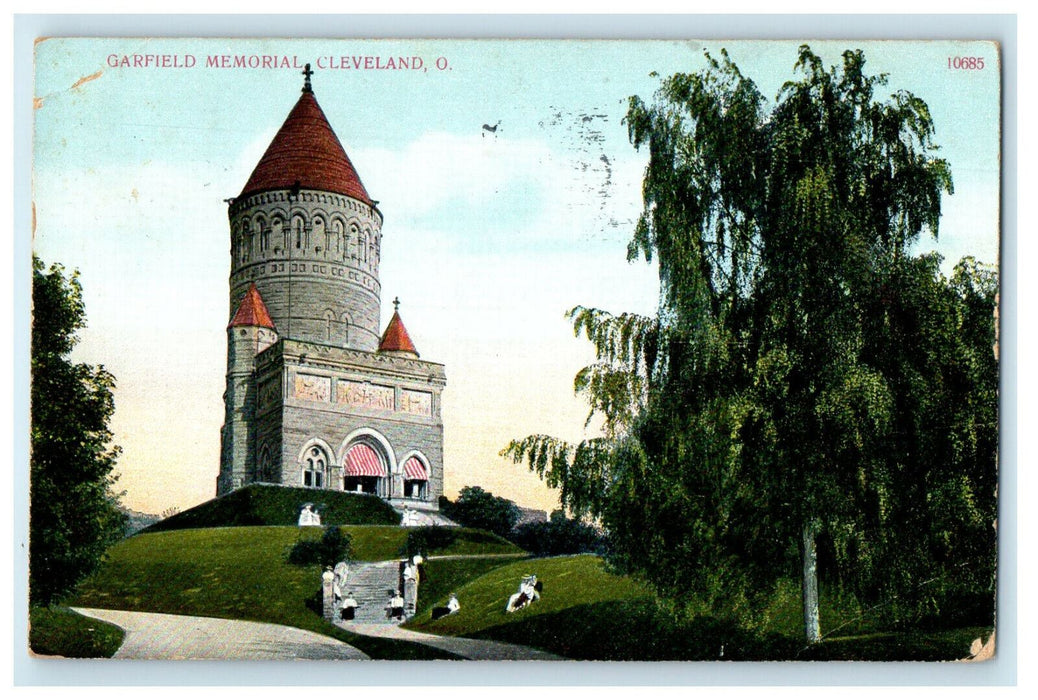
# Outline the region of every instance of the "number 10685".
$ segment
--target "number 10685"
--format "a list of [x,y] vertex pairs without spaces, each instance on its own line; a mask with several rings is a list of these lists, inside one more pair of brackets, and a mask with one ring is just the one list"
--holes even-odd
[[983,70],[985,66],[984,57],[948,57],[948,69],[959,70]]

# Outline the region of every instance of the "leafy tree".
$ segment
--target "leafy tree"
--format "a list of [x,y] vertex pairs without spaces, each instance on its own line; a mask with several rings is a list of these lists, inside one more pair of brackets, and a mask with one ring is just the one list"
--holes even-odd
[[502,537],[507,538],[522,514],[517,505],[508,499],[496,496],[478,486],[465,486],[460,490],[458,499],[443,509],[445,515],[463,526],[487,530]]
[[85,326],[85,311],[77,272],[67,276],[60,264],[46,268],[35,256],[33,260],[33,310],[31,352],[31,385],[30,530],[30,601],[35,605],[48,605],[70,592],[81,579],[95,570],[108,547],[124,536],[127,519],[118,506],[113,471],[120,448],[112,445],[108,424],[114,409],[112,391],[116,380],[104,368],[70,362],[69,356],[77,341],[76,332]]
[[653,106],[632,97],[626,120],[633,145],[650,153],[643,186],[644,206],[627,257],[658,259],[660,312],[649,318],[578,307],[570,312],[576,332],[593,342],[598,361],[577,375],[575,387],[605,419],[605,436],[573,445],[539,434],[511,443],[504,451],[561,490],[562,504],[574,512],[603,519],[618,564],[647,577],[661,593],[680,601],[698,597],[718,613],[754,622],[775,580],[799,569],[803,582],[805,638],[818,641],[818,567],[869,600],[898,600],[902,610],[935,597],[917,586],[934,575],[949,584],[967,558],[980,557],[979,578],[992,570],[998,366],[992,356],[995,277],[967,261],[946,281],[934,256],[911,257],[911,246],[924,232],[937,236],[941,194],[953,188],[948,164],[935,156],[934,129],[926,103],[905,91],[876,101],[886,76],[866,76],[862,52],[845,51],[841,68],[828,68],[804,45],[796,63],[797,79],[784,84],[772,108],[724,52],[703,71],[664,79]]

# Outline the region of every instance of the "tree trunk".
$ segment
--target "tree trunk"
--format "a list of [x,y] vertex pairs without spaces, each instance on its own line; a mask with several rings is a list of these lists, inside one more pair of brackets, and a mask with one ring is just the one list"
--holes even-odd
[[808,643],[813,644],[819,642],[821,637],[820,630],[818,592],[816,537],[818,529],[818,521],[813,520],[806,522],[803,528],[803,570],[802,593],[805,636]]

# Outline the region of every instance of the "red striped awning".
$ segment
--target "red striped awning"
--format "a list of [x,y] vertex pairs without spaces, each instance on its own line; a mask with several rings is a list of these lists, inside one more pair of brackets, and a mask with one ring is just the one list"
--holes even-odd
[[427,474],[424,466],[418,458],[411,456],[404,464],[404,471],[407,479],[412,480],[427,480]]
[[381,477],[385,476],[385,470],[375,451],[366,444],[357,444],[348,451],[345,462],[345,476],[370,476]]

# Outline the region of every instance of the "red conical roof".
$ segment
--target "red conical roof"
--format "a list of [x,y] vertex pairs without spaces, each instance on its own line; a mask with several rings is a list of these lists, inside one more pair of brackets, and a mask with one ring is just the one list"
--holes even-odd
[[245,326],[256,326],[268,328],[276,331],[274,324],[255,284],[251,283],[236,312],[228,327]]
[[395,311],[382,337],[379,348],[379,352],[401,352],[412,353],[417,357],[418,353],[409,336],[400,317],[398,312]]
[[345,195],[369,204],[373,204],[343,147],[328,122],[312,92],[304,91],[264,154],[241,192],[240,197],[265,190],[298,188],[321,190]]

